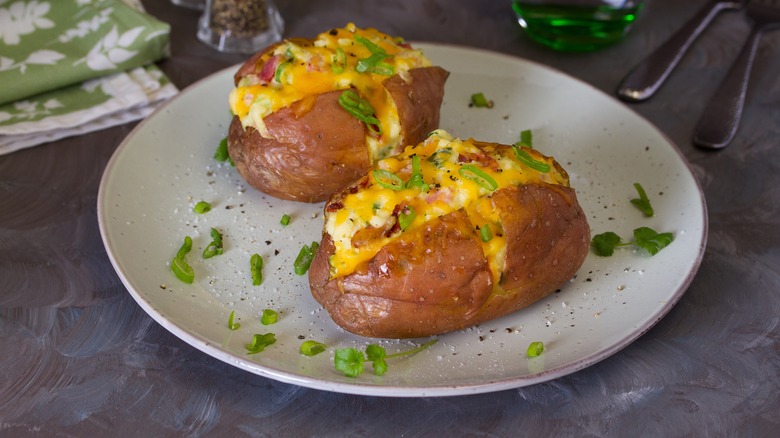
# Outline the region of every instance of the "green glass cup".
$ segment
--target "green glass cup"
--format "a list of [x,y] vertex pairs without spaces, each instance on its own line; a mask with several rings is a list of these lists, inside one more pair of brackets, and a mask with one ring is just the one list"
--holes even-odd
[[581,52],[597,50],[621,41],[642,10],[644,2],[636,0],[513,0],[512,7],[520,25],[533,40],[559,51]]

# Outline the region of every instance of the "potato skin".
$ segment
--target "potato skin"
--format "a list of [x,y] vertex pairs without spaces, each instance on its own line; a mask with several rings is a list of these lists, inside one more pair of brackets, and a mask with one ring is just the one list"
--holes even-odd
[[229,128],[228,141],[228,150],[237,170],[248,183],[259,190],[279,198],[305,202],[316,202],[321,201],[363,175],[370,164],[368,152],[365,143],[365,126],[341,108],[338,103],[339,93],[334,91],[316,96],[312,109],[297,117],[296,110],[307,102],[298,102],[269,115],[265,120],[266,126],[274,138],[263,138],[255,128],[244,129],[238,117],[234,117]]
[[[271,114],[264,119],[271,138],[264,138],[252,126],[244,129],[236,117],[232,120],[228,135],[228,151],[239,173],[253,187],[278,198],[306,202],[318,202],[326,200],[333,193],[344,188],[364,174],[372,163],[365,141],[367,132],[364,124],[346,112],[338,103],[339,91],[331,91],[296,103]],[[397,105],[401,127],[401,144],[415,144],[423,140],[428,133],[438,127],[440,108],[443,99],[444,85],[449,73],[440,67],[425,67],[408,71],[412,80],[407,82],[395,75],[382,82]],[[261,55],[255,55],[244,63],[233,78],[236,83],[245,75],[255,72],[263,66],[256,65]]]
[[382,338],[409,338],[430,336],[460,329],[497,318],[525,307],[555,291],[576,273],[589,251],[590,229],[573,189],[541,183],[536,183],[515,187],[503,188],[494,193],[494,204],[499,211],[507,241],[506,269],[496,290],[479,242],[479,238],[463,210],[455,211],[402,236],[379,251],[368,263],[346,276],[330,279],[328,258],[335,252],[331,236],[324,232],[320,248],[309,270],[310,285],[313,296],[330,314],[334,322],[348,331],[362,336]]

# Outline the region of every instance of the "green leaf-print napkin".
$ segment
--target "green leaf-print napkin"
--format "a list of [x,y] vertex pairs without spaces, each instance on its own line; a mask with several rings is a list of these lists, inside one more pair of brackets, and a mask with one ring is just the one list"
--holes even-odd
[[139,119],[150,113],[156,105],[178,91],[152,63],[168,55],[169,26],[144,13],[136,0],[0,0],[0,117],[0,155],[26,147]]

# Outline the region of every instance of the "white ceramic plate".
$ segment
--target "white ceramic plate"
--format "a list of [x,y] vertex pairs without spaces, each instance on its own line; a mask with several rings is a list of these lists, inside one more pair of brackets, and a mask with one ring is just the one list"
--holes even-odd
[[[418,43],[435,63],[449,69],[441,126],[458,136],[508,143],[516,141],[522,129],[533,129],[535,147],[557,158],[568,171],[594,234],[610,230],[629,238],[635,227],[646,226],[676,234],[674,242],[654,257],[624,248],[608,259],[590,254],[578,274],[560,291],[518,313],[473,328],[440,336],[437,344],[414,356],[389,360],[389,371],[382,377],[373,376],[370,366],[357,378],[344,377],[333,368],[334,349],[379,343],[390,353],[408,349],[425,341],[368,340],[340,330],[310,295],[306,278],[293,274],[293,262],[303,244],[320,240],[322,204],[309,205],[277,200],[249,188],[234,169],[211,158],[219,141],[226,135],[229,120],[227,98],[235,68],[226,69],[193,85],[138,126],[119,147],[106,168],[99,192],[98,209],[102,238],[115,269],[138,304],[159,323],[189,344],[218,359],[258,375],[298,385],[339,392],[388,396],[443,396],[503,390],[550,380],[587,367],[622,349],[653,326],[681,297],[699,266],[705,246],[707,223],[705,201],[694,177],[678,150],[656,128],[614,99],[584,83],[543,66],[517,58],[471,49]],[[194,239],[194,250],[188,257],[197,275],[193,285],[178,282],[167,266],[187,235]],[[199,257],[213,226],[225,234],[225,254],[206,261]],[[647,219],[628,201],[635,196],[634,181],[645,186],[657,215]],[[261,353],[248,356],[245,347],[255,333],[275,332],[278,341]],[[248,259],[255,252],[265,258],[263,285],[251,286]],[[298,353],[299,344],[311,338],[329,345],[330,349],[311,358]],[[482,92],[496,103],[492,109],[468,108],[471,93]],[[280,312],[280,321],[272,326],[260,325],[259,316],[266,307]],[[538,359],[524,357],[531,341],[543,341],[547,349]],[[193,205],[201,199],[212,203],[215,209],[202,216],[192,212]],[[231,332],[226,326],[231,310],[242,328]],[[279,225],[283,213],[293,216],[289,227]]]

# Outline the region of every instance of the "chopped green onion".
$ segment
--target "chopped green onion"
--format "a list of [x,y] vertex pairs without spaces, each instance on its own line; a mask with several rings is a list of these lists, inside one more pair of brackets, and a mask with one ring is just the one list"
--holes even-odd
[[286,226],[289,225],[291,218],[288,214],[283,214],[282,219],[281,217],[280,223],[282,226]]
[[212,208],[211,204],[205,201],[200,201],[194,206],[193,211],[198,214],[203,214],[209,212]]
[[523,130],[520,134],[520,139],[518,142],[514,143],[514,146],[518,146],[519,147],[524,146],[529,148],[533,148],[532,141],[532,131],[530,130]]
[[176,256],[171,260],[170,268],[177,278],[183,282],[190,284],[194,282],[194,271],[190,265],[184,260],[185,255],[190,252],[192,247],[192,240],[189,236],[185,236],[183,244],[177,252]]
[[371,41],[359,35],[355,35],[354,39],[358,42],[363,45],[373,54],[386,54],[386,52],[380,47]]
[[406,230],[413,222],[416,217],[416,213],[413,207],[408,205],[404,206],[399,215],[398,219],[401,230]]
[[444,155],[451,155],[452,151],[452,147],[447,147],[440,149],[435,152],[426,159],[433,164],[437,168],[441,168],[447,159]]
[[255,287],[262,283],[263,279],[262,275],[263,259],[259,254],[253,254],[250,258],[250,270],[252,279],[252,283]]
[[194,271],[190,265],[182,258],[174,258],[171,262],[171,269],[178,279],[185,283],[189,284],[193,283],[194,279]]
[[247,349],[247,354],[254,354],[262,352],[266,347],[276,342],[275,334],[271,333],[265,334],[254,334],[253,341],[249,344],[245,344],[245,348]]
[[516,146],[513,146],[513,149],[517,158],[520,162],[533,169],[543,173],[549,173],[551,169],[550,164],[535,160],[527,152]]
[[291,64],[291,62],[287,61],[283,62],[281,62],[277,67],[274,77],[274,80],[278,83],[282,84],[282,75],[284,74],[284,70],[286,70]]
[[379,121],[375,116],[375,111],[368,101],[359,96],[355,91],[349,89],[341,93],[338,100],[340,106],[345,109],[348,113],[364,123],[369,130],[371,134],[378,136],[382,136],[382,129]]
[[305,244],[300,251],[294,263],[294,270],[297,275],[304,275],[308,270],[319,247],[319,243],[315,241],[311,243],[311,246]]
[[527,356],[531,358],[540,356],[544,350],[544,346],[543,342],[537,341],[530,343],[527,350]]
[[313,356],[325,351],[327,349],[327,345],[313,340],[307,340],[302,343],[299,349],[300,353],[306,356]]
[[356,70],[360,73],[364,73],[368,72],[386,76],[392,76],[394,73],[394,67],[389,63],[384,60],[390,57],[383,49],[369,40],[358,35],[355,35],[355,40],[366,47],[372,54],[371,56],[359,60],[356,66]]
[[229,159],[228,146],[227,139],[225,136],[219,143],[218,147],[215,152],[214,157],[218,162],[224,162]]
[[419,187],[421,191],[426,192],[430,189],[429,185],[424,182],[422,173],[421,168],[421,164],[419,156],[415,155],[412,156],[412,175],[409,181],[407,182],[406,187],[410,187],[414,186]]
[[398,176],[393,173],[383,169],[376,169],[372,171],[372,175],[377,184],[383,187],[391,190],[398,191],[404,189],[405,185],[402,179]]
[[629,201],[642,212],[646,217],[651,217],[654,215],[654,211],[649,199],[640,183],[634,183],[634,186],[637,191],[639,195],[639,198],[634,198]]
[[234,323],[234,319],[235,313],[236,312],[232,311],[231,312],[228,319],[227,325],[230,330],[236,330],[240,328],[240,323]]
[[485,224],[481,227],[480,231],[480,235],[481,239],[483,242],[487,242],[491,240],[493,236],[492,230],[489,224]]
[[261,318],[261,323],[264,325],[270,325],[276,323],[278,320],[278,312],[275,311],[271,309],[264,309]]
[[344,72],[346,65],[346,55],[342,48],[340,47],[336,49],[332,63],[332,72],[335,74],[340,74]]
[[488,174],[476,166],[470,165],[465,165],[459,168],[459,174],[463,177],[472,180],[480,186],[488,190],[493,191],[498,188],[498,183]]
[[176,256],[174,257],[177,259],[183,259],[186,255],[186,254],[190,252],[192,247],[192,240],[189,236],[185,236],[183,245],[182,245],[178,251]]
[[471,94],[471,105],[478,107],[493,108],[493,102],[488,100],[482,92]]
[[204,259],[207,259],[223,253],[223,248],[222,235],[216,228],[212,228],[210,233],[213,240],[210,242],[204,250],[202,255]]

